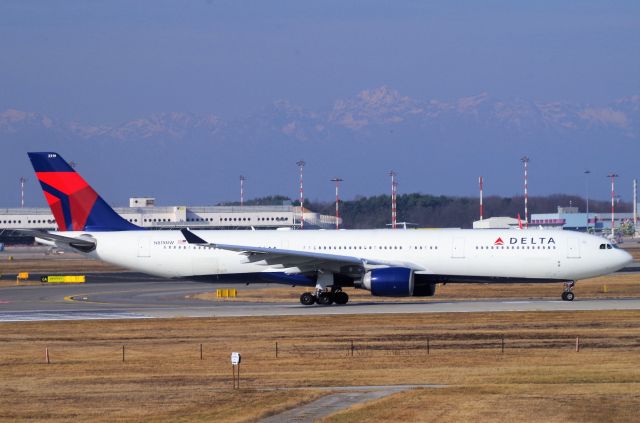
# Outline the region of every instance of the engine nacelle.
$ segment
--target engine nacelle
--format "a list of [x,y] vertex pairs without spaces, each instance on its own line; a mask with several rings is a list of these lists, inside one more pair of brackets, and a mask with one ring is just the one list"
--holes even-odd
[[421,283],[417,278],[414,285],[414,289],[413,296],[419,297],[434,296],[436,288],[436,283],[431,282],[429,283]]
[[388,268],[374,269],[365,273],[362,280],[362,286],[366,289],[370,291],[373,296],[393,296],[397,297],[408,296],[412,296],[414,291],[414,273],[412,269],[400,267],[390,267]]

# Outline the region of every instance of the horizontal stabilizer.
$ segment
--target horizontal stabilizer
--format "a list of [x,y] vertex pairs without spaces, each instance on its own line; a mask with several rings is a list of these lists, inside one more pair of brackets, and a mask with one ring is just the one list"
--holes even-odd
[[16,232],[26,235],[32,236],[39,239],[42,239],[53,242],[58,246],[65,245],[86,253],[92,251],[96,248],[96,240],[87,236],[77,238],[59,235],[43,231],[20,229],[16,230]]

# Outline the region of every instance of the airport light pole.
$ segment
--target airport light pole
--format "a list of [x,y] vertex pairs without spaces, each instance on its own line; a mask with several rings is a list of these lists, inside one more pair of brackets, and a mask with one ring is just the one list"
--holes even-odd
[[614,218],[615,210],[615,178],[619,177],[619,175],[614,173],[610,173],[611,174],[607,175],[611,180],[611,236],[613,240],[613,238],[615,234],[615,222]]
[[589,232],[590,221],[589,204],[589,176],[592,172],[589,170],[584,170],[586,185],[586,205],[587,225],[587,232]]
[[241,174],[239,178],[240,182],[240,206],[242,207],[244,203],[244,182],[246,179],[246,177],[242,175]]
[[479,178],[479,189],[480,193],[479,202],[480,221],[484,220],[483,219],[483,178],[481,175]]
[[633,213],[634,237],[637,226],[637,179],[633,179]]
[[397,202],[396,204],[397,198],[397,186],[398,184],[396,180],[397,173],[392,169],[389,173],[391,180],[391,191],[392,211],[391,215],[392,219],[392,229],[396,229],[397,225]]
[[299,168],[299,188],[300,202],[301,224],[300,226],[302,230],[304,227],[304,202],[303,179],[303,170],[306,163],[304,160],[299,160],[296,164]]
[[27,180],[25,177],[20,177],[19,179],[20,183],[21,197],[21,208],[24,208],[24,185]]
[[339,186],[343,179],[336,177],[335,177],[330,181],[335,182],[335,190],[336,204],[335,209],[336,223],[336,230],[340,229],[339,228],[339,221],[340,217],[339,212]]
[[530,160],[526,155],[520,159],[524,166],[524,214],[526,227],[528,228],[529,219],[528,218],[528,164]]

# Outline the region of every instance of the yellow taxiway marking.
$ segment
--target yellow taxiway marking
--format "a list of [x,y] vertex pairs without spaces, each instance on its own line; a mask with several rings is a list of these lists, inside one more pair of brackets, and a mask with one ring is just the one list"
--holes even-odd
[[[68,295],[63,297],[64,301],[73,302],[77,302],[90,304],[113,305],[120,305],[124,304],[129,307],[147,307],[151,306],[158,307],[174,307],[176,304],[164,304],[148,303],[138,304],[122,303],[106,302],[94,301],[88,300],[89,296],[86,294],[77,294],[75,295]],[[95,292],[90,295],[112,294],[117,293],[138,292],[142,291],[131,290],[129,291],[117,291]],[[87,299],[77,299],[74,297],[83,297]],[[154,292],[154,290],[150,290],[146,292]],[[185,295],[184,299],[189,299]]]

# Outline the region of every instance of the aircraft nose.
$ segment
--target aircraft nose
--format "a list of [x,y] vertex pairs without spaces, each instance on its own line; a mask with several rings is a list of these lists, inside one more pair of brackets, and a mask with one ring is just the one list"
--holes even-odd
[[620,249],[616,251],[620,254],[619,255],[620,268],[624,267],[628,265],[634,261],[633,256],[626,251]]

